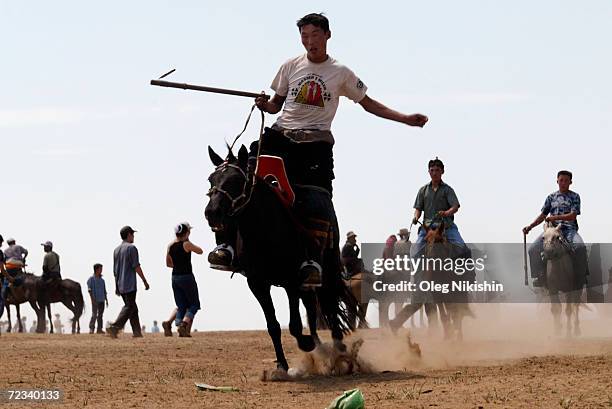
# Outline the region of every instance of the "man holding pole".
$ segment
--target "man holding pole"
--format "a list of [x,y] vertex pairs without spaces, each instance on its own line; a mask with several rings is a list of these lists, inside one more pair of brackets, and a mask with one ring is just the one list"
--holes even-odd
[[[307,258],[301,266],[304,287],[315,287],[321,285],[323,260],[329,260],[340,272],[339,241],[339,229],[332,201],[333,159],[334,138],[331,131],[331,125],[337,109],[340,96],[344,96],[359,104],[368,112],[380,117],[413,126],[423,127],[429,119],[421,114],[407,115],[391,109],[366,95],[367,87],[348,67],[344,66],[327,54],[327,43],[331,36],[328,19],[324,15],[312,13],[303,17],[297,23],[302,43],[307,53],[284,62],[270,86],[276,93],[270,100],[264,94],[254,101],[259,109],[270,114],[282,113],[272,128],[266,128],[261,140],[261,148],[256,141],[251,146],[250,163],[254,162],[258,153],[283,157],[288,177],[296,193],[295,210],[310,233],[317,239],[317,243],[307,250]],[[217,246],[209,256],[209,262],[218,268],[237,268],[233,259],[236,236],[235,230],[227,229],[223,235],[217,234]]]
[[[551,223],[556,226],[560,225],[561,232],[566,242],[570,246],[576,276],[582,279],[588,275],[588,269],[587,250],[583,240],[578,232],[577,216],[581,214],[581,200],[579,194],[570,190],[573,174],[567,170],[560,170],[557,175],[557,183],[559,190],[548,195],[538,217],[530,224],[523,228],[524,237],[535,227],[545,221]],[[541,254],[543,250],[543,234],[540,234],[530,246],[528,251],[534,287],[546,287],[545,262]]]

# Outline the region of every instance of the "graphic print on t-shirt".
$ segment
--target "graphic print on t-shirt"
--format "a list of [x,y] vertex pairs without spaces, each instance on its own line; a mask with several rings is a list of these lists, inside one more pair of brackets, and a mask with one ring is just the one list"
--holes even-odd
[[327,87],[321,76],[314,74],[309,74],[298,81],[297,86],[291,89],[290,94],[295,97],[294,102],[312,107],[324,108],[325,102],[331,100],[331,93],[327,91]]

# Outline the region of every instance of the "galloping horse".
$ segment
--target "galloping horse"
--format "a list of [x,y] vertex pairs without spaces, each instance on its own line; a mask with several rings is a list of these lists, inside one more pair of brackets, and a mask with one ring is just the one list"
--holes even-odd
[[[457,275],[455,271],[435,267],[427,270],[425,275],[426,279],[444,286],[449,286],[450,290],[447,292],[433,291],[433,296],[434,306],[438,310],[443,327],[445,339],[463,339],[463,319],[467,316],[473,316],[468,304],[469,300],[468,293],[464,291],[456,291],[452,289],[453,282],[460,281],[474,281],[474,272],[469,272],[464,275]],[[428,229],[425,239],[426,245],[425,259],[440,260],[453,259],[461,256],[465,249],[448,242],[444,234],[444,223],[440,223],[439,227]]]
[[571,255],[571,245],[566,242],[561,232],[561,225],[554,228],[552,224],[546,223],[543,238],[544,243],[543,250],[544,257],[547,261],[546,270],[546,286],[549,293],[551,304],[551,311],[553,315],[556,334],[560,334],[562,330],[561,315],[561,309],[559,294],[560,291],[566,294],[566,334],[569,338],[572,334],[572,317],[573,319],[573,335],[580,336],[579,309],[582,289],[585,282],[585,275],[575,271],[574,265]]
[[[347,316],[356,310],[356,302],[342,281],[338,254],[331,251],[325,251],[323,257],[323,286],[313,291],[302,290],[298,267],[304,260],[306,247],[312,239],[298,223],[291,209],[284,206],[270,183],[249,173],[247,169],[248,155],[246,147],[241,146],[237,159],[230,150],[225,161],[209,147],[209,156],[216,168],[209,178],[211,188],[208,194],[210,198],[205,210],[206,219],[214,231],[223,231],[230,222],[237,226],[239,237],[236,253],[246,273],[248,285],[264,312],[268,331],[274,346],[278,370],[285,372],[289,369],[281,341],[281,328],[276,318],[270,291],[272,285],[284,287],[289,301],[290,315],[289,331],[296,338],[299,348],[304,351],[312,351],[320,341],[317,334],[316,304],[318,303],[331,330],[335,346],[341,350],[347,349],[342,342],[343,335],[355,329]],[[304,335],[299,309],[300,298],[307,311],[310,335]]]
[[[464,317],[473,316],[468,303],[469,298],[467,292],[452,291],[452,283],[459,280],[473,281],[472,273],[459,277],[454,271],[436,267],[438,260],[442,261],[454,258],[464,251],[446,240],[444,233],[444,223],[440,223],[437,227],[426,228],[425,243],[425,260],[428,267],[418,273],[415,279],[417,286],[421,282],[429,282],[443,286],[447,285],[451,289],[446,293],[439,291],[421,291],[414,294],[414,302],[404,307],[390,323],[391,330],[395,331],[401,327],[406,320],[422,307],[424,307],[428,320],[429,327],[436,327],[438,323],[438,313],[443,326],[445,339],[456,339],[460,340],[463,338],[462,323]],[[435,266],[430,268],[429,264]]]

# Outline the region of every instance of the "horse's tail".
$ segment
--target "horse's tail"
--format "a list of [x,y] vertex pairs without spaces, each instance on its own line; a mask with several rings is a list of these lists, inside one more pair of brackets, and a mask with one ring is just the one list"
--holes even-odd
[[84,299],[82,293],[81,289],[81,285],[77,282],[75,288],[75,293],[74,302],[75,306],[74,319],[78,321],[82,315],[85,309]]
[[320,316],[324,321],[328,328],[333,330],[336,328],[344,334],[348,334],[356,329],[357,321],[353,317],[357,317],[363,327],[367,327],[367,323],[365,319],[365,314],[359,307],[359,303],[357,299],[352,293],[341,277],[340,260],[325,265],[332,266],[333,264],[336,268],[331,269],[323,274],[323,285],[318,291],[318,303],[320,312]]

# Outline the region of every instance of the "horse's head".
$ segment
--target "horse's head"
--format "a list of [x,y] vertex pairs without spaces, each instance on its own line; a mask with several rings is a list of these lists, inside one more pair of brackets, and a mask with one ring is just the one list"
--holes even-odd
[[428,228],[426,228],[425,242],[427,247],[427,254],[430,256],[435,256],[434,253],[438,253],[442,251],[444,247],[442,244],[446,243],[445,228],[444,223],[440,222],[437,226],[431,226]]
[[215,153],[209,145],[208,149],[209,155],[212,162],[215,166],[213,173],[209,176],[210,188],[207,194],[210,198],[205,210],[205,216],[209,224],[214,231],[222,231],[227,218],[233,216],[241,205],[247,200],[247,191],[246,193],[248,178],[247,170],[248,158],[248,152],[244,144],[239,151],[238,157],[235,157],[230,148],[228,155],[225,160]]
[[442,243],[446,241],[445,232],[445,228],[444,223],[440,223],[436,226],[432,226],[426,229],[425,242],[428,244]]
[[568,252],[564,242],[564,238],[561,231],[561,225],[553,226],[552,223],[547,223],[544,228],[543,241],[543,249],[544,255],[546,259],[554,259],[559,257]]

